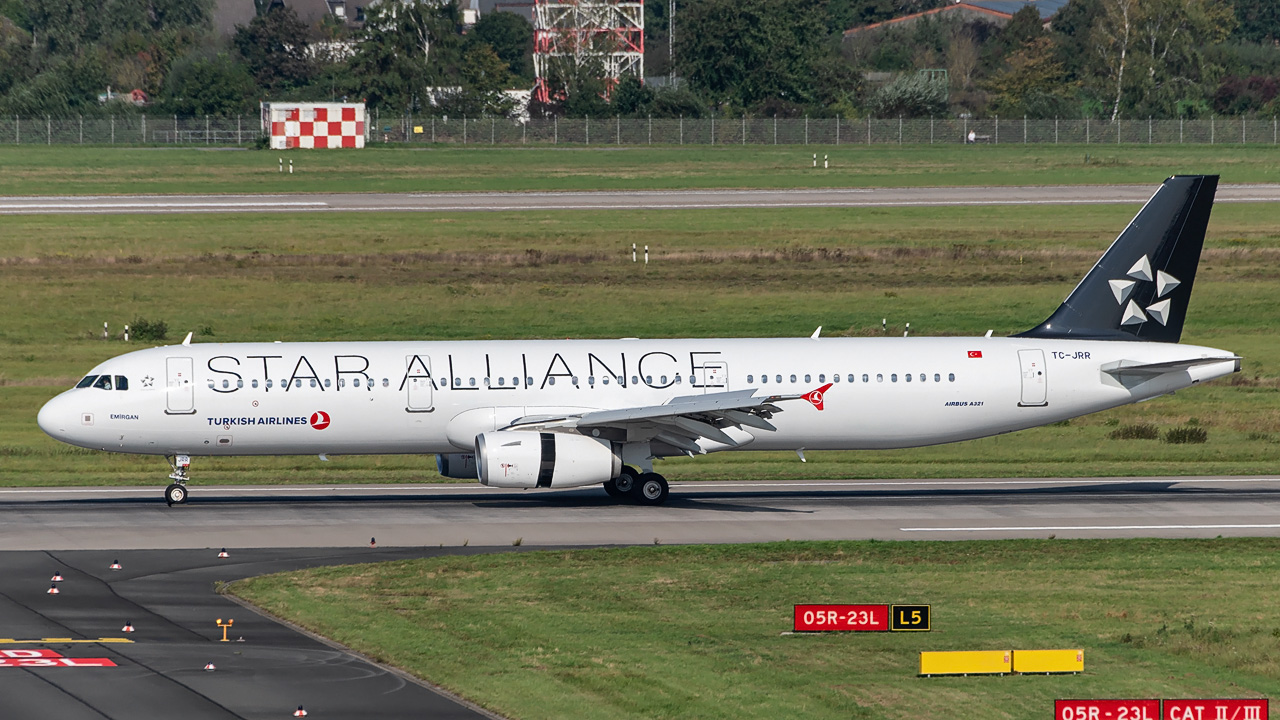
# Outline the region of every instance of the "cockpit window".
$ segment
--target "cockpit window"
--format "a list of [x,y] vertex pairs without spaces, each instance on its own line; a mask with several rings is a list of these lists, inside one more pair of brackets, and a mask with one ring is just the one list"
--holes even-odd
[[79,382],[76,386],[76,388],[87,388],[92,386],[99,376],[95,375],[88,375]]
[[115,389],[119,391],[127,391],[129,386],[128,385],[128,379],[124,376],[115,376]]
[[93,383],[92,387],[107,390],[112,390],[112,379],[110,375],[102,375]]

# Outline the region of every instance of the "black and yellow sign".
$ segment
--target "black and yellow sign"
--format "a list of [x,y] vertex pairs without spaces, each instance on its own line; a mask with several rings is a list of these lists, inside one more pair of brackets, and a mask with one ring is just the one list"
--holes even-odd
[[930,612],[930,605],[892,605],[890,609],[890,631],[930,631],[931,627]]

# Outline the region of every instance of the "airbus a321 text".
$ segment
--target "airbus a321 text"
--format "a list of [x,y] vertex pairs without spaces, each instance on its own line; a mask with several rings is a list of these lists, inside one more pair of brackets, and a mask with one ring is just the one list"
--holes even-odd
[[1218,177],[1178,176],[1167,179],[1059,308],[1041,325],[1012,337],[712,339],[248,343],[190,344],[143,349],[107,360],[39,410],[39,427],[61,442],[104,451],[167,456],[173,473],[164,495],[170,504],[186,502],[191,456],[435,453],[441,474],[503,488],[561,488],[602,484],[607,493],[654,505],[666,501],[669,483],[652,469],[655,458],[734,450],[845,450],[913,447],[966,440],[1029,428],[1156,397],[1240,370],[1240,357],[1224,350],[1179,344]]

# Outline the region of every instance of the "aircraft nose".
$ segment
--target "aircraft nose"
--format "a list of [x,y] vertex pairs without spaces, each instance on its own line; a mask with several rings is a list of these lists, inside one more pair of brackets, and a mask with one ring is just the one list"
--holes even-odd
[[65,392],[46,402],[38,412],[37,421],[38,426],[47,434],[56,439],[65,441],[68,429],[72,426],[72,421],[76,419],[71,411]]

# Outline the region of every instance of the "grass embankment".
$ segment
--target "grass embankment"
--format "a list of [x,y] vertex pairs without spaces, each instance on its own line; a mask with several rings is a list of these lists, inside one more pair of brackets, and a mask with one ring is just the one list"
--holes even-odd
[[[295,340],[372,340],[555,337],[803,336],[821,323],[827,335],[880,335],[883,317],[895,335],[909,321],[915,334],[1008,334],[1033,325],[1048,315],[1132,215],[1132,206],[1028,207],[520,213],[8,217],[0,240],[0,286],[5,288],[6,312],[0,314],[0,484],[154,484],[164,466],[159,459],[108,455],[69,448],[43,436],[33,421],[40,404],[102,360],[139,346],[99,339],[104,319],[115,334],[136,317],[167,321],[173,343],[194,329],[197,342]],[[1280,380],[1275,329],[1280,326],[1280,208],[1269,204],[1231,204],[1216,207],[1183,341],[1230,349],[1246,357],[1244,374],[1206,387],[1052,427],[969,443],[896,452],[816,453],[802,466],[792,454],[729,453],[665,464],[673,480],[730,478],[939,477],[1272,473],[1280,453]],[[430,457],[341,457],[326,465],[311,458],[200,459],[195,469],[199,482],[417,482],[439,480]],[[1194,420],[1209,431],[1208,444],[1171,446],[1157,441],[1107,439],[1118,424],[1151,423],[1165,429]],[[649,266],[630,263],[630,242],[651,245],[655,257]]]
[[[1226,182],[1280,182],[1274,146],[1015,145],[977,146],[946,145],[802,146],[485,148],[481,147],[373,148],[356,151],[290,152],[149,148],[0,146],[0,195],[70,194],[359,192],[848,187],[893,186],[1154,183],[1171,174],[1220,173]],[[830,156],[831,168],[823,171],[810,167],[814,151]],[[284,155],[294,161],[294,174],[278,172],[278,159]]]
[[[1049,716],[1055,697],[1254,697],[1280,694],[1280,603],[1273,589],[1280,566],[1280,541],[1275,539],[1183,540],[784,543],[741,546],[612,549],[457,557],[309,570],[236,582],[231,592],[305,627],[448,688],[499,713],[523,720],[542,718],[1028,718]],[[917,678],[918,651],[939,650],[1084,648],[1086,672],[1076,676]],[[930,603],[934,630],[930,633],[779,635],[790,628],[792,604],[805,602]]]

